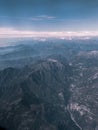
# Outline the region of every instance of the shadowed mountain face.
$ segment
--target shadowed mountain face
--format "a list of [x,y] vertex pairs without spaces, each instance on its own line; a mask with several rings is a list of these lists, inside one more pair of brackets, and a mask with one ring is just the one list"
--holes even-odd
[[[0,51],[0,83],[0,125],[8,130],[97,130],[98,128],[98,77],[98,47],[97,40],[81,40],[65,41],[55,40],[52,45],[51,42],[36,43],[32,45],[22,45],[7,47]],[[19,53],[16,53],[16,49]],[[27,53],[25,55],[25,49]],[[23,49],[22,54],[21,53]]]
[[64,57],[56,57],[52,58],[50,57],[48,58],[43,60],[38,63],[37,62],[35,66],[26,67],[22,69],[20,69],[8,68],[0,72],[0,120],[0,124],[4,126],[7,126],[8,130],[26,130],[24,129],[33,130],[60,130],[64,130],[65,128],[69,130],[80,130],[72,120],[68,111],[66,110],[65,109],[69,101],[70,95],[69,87],[72,74],[72,69],[67,63]]

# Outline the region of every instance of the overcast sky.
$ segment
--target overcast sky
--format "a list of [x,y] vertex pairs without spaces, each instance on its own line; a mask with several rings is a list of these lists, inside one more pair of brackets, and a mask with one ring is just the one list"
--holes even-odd
[[0,0],[0,27],[9,27],[17,29],[29,30],[38,31],[83,31],[87,30],[94,31],[98,31],[98,0]]

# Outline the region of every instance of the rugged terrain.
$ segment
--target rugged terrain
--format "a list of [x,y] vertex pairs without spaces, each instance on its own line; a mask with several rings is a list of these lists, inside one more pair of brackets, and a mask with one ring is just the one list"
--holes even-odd
[[31,40],[27,46],[27,44],[23,44],[15,46],[1,48],[0,55],[0,64],[1,62],[0,71],[0,126],[4,127],[8,130],[69,130],[98,130],[98,114],[97,116],[98,110],[98,48],[97,39],[87,40],[75,40],[71,41],[65,40],[58,40],[48,41],[31,44]]

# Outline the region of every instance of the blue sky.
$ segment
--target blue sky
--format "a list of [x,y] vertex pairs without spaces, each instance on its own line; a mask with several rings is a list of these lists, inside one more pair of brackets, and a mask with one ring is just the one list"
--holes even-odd
[[0,0],[0,27],[11,27],[16,29],[39,31],[74,31],[93,30],[98,31],[98,24],[97,26],[98,20],[98,0]]

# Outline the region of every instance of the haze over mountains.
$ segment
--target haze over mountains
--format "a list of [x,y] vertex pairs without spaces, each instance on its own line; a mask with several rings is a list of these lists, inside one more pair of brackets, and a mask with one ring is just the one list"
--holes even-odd
[[63,31],[39,31],[25,30],[21,30],[9,27],[4,27],[6,28],[0,28],[0,38],[6,38],[4,39],[8,38],[12,39],[10,38],[34,38],[32,39],[39,38],[37,39],[42,38],[57,38],[64,39],[79,38],[84,38],[89,37],[87,38],[96,37],[98,36],[98,31],[94,30],[96,31],[92,30],[94,31],[83,30],[85,31],[69,31],[63,30],[65,31],[61,30]]
[[14,44],[12,39],[9,40],[9,46],[0,47],[0,126],[4,127],[8,130],[69,130],[98,130],[98,115],[97,117],[98,109],[98,41],[97,37],[89,39],[73,39],[69,40],[63,39],[52,38],[45,40],[19,39],[14,40]]

